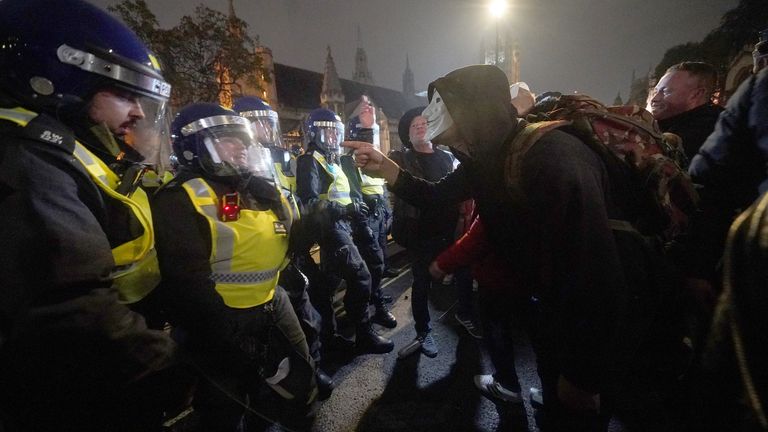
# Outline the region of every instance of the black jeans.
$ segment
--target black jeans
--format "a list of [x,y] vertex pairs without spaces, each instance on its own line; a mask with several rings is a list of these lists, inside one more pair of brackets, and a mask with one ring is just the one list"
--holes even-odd
[[450,239],[443,237],[435,237],[421,241],[413,248],[409,250],[412,260],[412,271],[413,279],[411,300],[412,312],[417,333],[425,333],[431,331],[430,318],[428,304],[429,291],[432,285],[433,281],[428,269],[430,264],[437,256],[441,252],[450,245]]

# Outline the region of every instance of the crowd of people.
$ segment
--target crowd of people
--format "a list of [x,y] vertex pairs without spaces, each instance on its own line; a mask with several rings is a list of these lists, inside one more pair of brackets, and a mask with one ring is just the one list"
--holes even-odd
[[[277,111],[256,96],[239,97],[231,108],[203,102],[181,107],[168,124],[171,89],[151,51],[126,25],[84,1],[7,0],[0,2],[0,227],[4,245],[0,266],[0,431],[159,431],[168,414],[192,404],[204,431],[246,431],[262,403],[289,429],[310,429],[318,403],[331,397],[336,384],[323,365],[329,351],[385,355],[396,347],[374,327],[397,328],[383,284],[388,233],[408,250],[413,272],[411,303],[416,339],[397,350],[398,358],[439,355],[430,320],[429,295],[432,285],[452,273],[458,296],[457,322],[487,346],[496,373],[473,378],[479,393],[500,405],[522,404],[522,393],[515,369],[511,328],[522,326],[534,342],[541,389],[535,389],[542,431],[604,431],[615,416],[631,431],[766,430],[766,348],[758,342],[766,325],[764,220],[768,139],[768,73],[765,40],[755,47],[755,74],[743,83],[724,109],[710,103],[718,76],[709,64],[686,61],[670,68],[649,95],[647,109],[666,152],[684,154],[677,164],[697,185],[700,198],[687,203],[685,231],[649,228],[641,205],[647,188],[632,159],[618,162],[580,136],[567,119],[546,118],[557,93],[534,94],[524,82],[511,84],[496,66],[478,65],[458,69],[429,84],[429,105],[408,110],[398,122],[403,149],[384,156],[374,102],[364,95],[343,115],[321,107],[310,112],[303,126],[304,148],[287,150],[283,144]],[[345,317],[353,328],[352,337],[341,332],[332,300],[343,281]],[[472,307],[473,281],[478,284],[480,308]]]

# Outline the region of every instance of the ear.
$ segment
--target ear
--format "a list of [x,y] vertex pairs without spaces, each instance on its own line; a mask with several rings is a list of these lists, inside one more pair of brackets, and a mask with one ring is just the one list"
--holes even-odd
[[699,86],[693,90],[690,95],[689,99],[691,103],[692,103],[694,107],[699,105],[703,102],[705,103],[710,101],[711,97],[703,86]]

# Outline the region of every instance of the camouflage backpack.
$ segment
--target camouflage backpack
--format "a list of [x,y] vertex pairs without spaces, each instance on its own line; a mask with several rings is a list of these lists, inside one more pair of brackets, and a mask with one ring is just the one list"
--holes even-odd
[[679,137],[673,134],[662,134],[651,114],[637,105],[607,107],[598,101],[586,95],[560,95],[547,111],[529,116],[529,120],[548,120],[545,124],[562,127],[579,138],[597,152],[604,161],[612,179],[619,180],[619,173],[628,173],[636,179],[636,186],[631,197],[614,196],[619,204],[634,208],[635,220],[628,221],[645,235],[658,235],[667,241],[686,231],[690,217],[698,206],[698,196],[688,175],[682,168],[686,163]]

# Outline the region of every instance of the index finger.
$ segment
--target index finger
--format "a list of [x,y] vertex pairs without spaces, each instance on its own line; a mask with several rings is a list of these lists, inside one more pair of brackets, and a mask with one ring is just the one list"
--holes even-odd
[[345,141],[340,144],[344,147],[356,150],[367,147],[367,146],[371,146],[371,144],[366,142],[358,141]]

